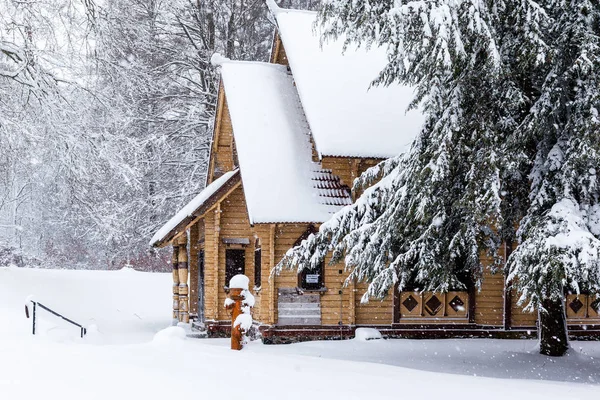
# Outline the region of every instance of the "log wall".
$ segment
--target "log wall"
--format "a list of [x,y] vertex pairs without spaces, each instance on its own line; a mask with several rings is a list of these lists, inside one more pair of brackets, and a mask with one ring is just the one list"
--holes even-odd
[[208,180],[207,184],[209,184],[224,173],[235,169],[234,163],[233,148],[233,129],[223,85],[219,87],[218,106],[215,129],[211,151],[211,155],[208,176]]
[[270,62],[273,63],[283,65],[289,65],[289,64],[285,50],[279,34],[276,31],[275,34]]
[[527,312],[523,310],[526,304],[518,305],[519,295],[514,289],[511,292],[511,328],[531,328],[536,326],[537,318],[537,312]]
[[[228,282],[225,282],[225,271],[226,249],[245,249],[245,275],[250,278],[250,289],[252,290],[254,286],[254,233],[250,226],[245,200],[241,185],[222,201],[221,206],[220,230],[219,231],[221,240],[219,251],[218,263],[219,267],[219,303],[218,318],[221,320],[229,319],[229,312],[222,306],[227,298],[227,294],[223,287],[228,286]],[[247,238],[250,244],[246,246],[223,244],[222,240],[227,238]]]
[[219,269],[214,267],[217,263],[219,247],[219,233],[217,229],[220,217],[220,206],[207,213],[204,219],[205,223],[205,316],[207,320],[218,320],[218,297],[219,293],[218,282]]
[[356,283],[356,290],[354,298],[356,310],[356,325],[387,325],[393,323],[393,297],[391,289],[385,299],[370,299],[368,303],[361,303],[362,297],[366,291],[369,283]]
[[199,238],[199,232],[198,225],[205,225],[202,223],[198,223],[191,226],[189,232],[189,240],[190,244],[189,249],[189,262],[188,260],[190,278],[189,280],[190,284],[189,295],[189,303],[190,317],[198,317],[198,254],[200,249]]
[[[487,255],[481,254],[481,261],[484,267],[481,289],[476,291],[475,296],[475,323],[480,325],[495,326],[502,327],[504,322],[504,274],[502,269],[493,275],[492,270],[493,259]],[[501,251],[501,257],[505,257],[503,248]]]
[[333,173],[339,177],[342,183],[352,189],[354,179],[361,174],[367,169],[382,161],[378,159],[352,158],[348,157],[333,157],[327,156],[322,158],[322,167],[325,169],[330,169]]

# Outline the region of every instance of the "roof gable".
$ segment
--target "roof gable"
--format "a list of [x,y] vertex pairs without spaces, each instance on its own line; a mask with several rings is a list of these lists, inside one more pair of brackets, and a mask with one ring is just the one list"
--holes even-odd
[[254,62],[236,62],[217,58],[216,62],[221,65],[221,76],[231,119],[246,201],[251,224],[282,222],[323,222],[343,206],[351,203],[350,194],[330,171],[322,169],[319,164],[312,161],[310,133],[292,78],[285,66]]
[[313,29],[317,14],[313,12],[281,9],[269,0],[269,6],[275,17],[288,61],[296,82],[298,91],[319,155],[327,156],[387,158],[406,152],[421,129],[425,117],[417,110],[405,112],[413,98],[413,88],[395,84],[385,87],[370,87],[371,83],[387,64],[385,48],[349,48],[343,53],[343,40],[328,41],[321,46],[319,33]]

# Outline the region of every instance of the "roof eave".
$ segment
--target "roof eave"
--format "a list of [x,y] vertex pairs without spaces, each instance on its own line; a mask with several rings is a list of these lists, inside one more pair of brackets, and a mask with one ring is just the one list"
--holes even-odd
[[227,197],[231,192],[237,188],[241,182],[239,169],[227,182],[207,199],[202,205],[192,212],[190,216],[186,217],[162,238],[151,244],[152,247],[158,248],[162,248],[170,244],[183,233],[192,225],[200,219],[204,217],[206,213],[216,205],[220,201]]

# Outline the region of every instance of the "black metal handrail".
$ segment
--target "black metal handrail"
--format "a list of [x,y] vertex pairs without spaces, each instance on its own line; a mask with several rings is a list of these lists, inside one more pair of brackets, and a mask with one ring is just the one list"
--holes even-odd
[[[82,338],[86,335],[87,331],[85,327],[78,323],[60,314],[46,306],[36,301],[30,300],[33,306],[32,315],[32,334],[35,335],[36,333],[36,312],[37,306],[62,319],[80,328],[80,337]],[[30,317],[29,313],[29,309],[26,303],[25,308],[26,317],[28,318]]]

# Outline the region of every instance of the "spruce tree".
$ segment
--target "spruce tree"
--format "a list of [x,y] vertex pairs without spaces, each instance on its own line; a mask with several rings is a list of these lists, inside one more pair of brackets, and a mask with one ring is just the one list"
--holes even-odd
[[[316,267],[329,251],[333,250],[332,263],[344,259],[353,279],[371,282],[364,298],[384,296],[397,284],[399,291],[411,283],[423,290],[444,291],[482,282],[481,256],[487,253],[500,265],[498,250],[502,243],[516,241],[518,245],[509,260],[510,278],[522,295],[521,301],[540,310],[542,353],[559,355],[567,351],[566,325],[548,321],[564,321],[563,287],[599,291],[598,218],[599,189],[594,176],[598,159],[598,7],[589,2],[573,2],[562,8],[558,1],[541,2],[518,0],[492,1],[393,1],[335,0],[325,4],[319,18],[326,37],[342,38],[348,43],[387,47],[389,63],[373,84],[408,84],[416,87],[414,106],[420,106],[428,119],[409,153],[386,161],[368,171],[354,183],[356,188],[365,188],[382,177],[380,181],[367,189],[355,204],[340,211],[303,244],[287,254],[278,267]],[[580,240],[573,244],[557,236],[567,236],[577,226]]]
[[600,106],[600,7],[596,1],[547,1],[542,4],[547,13],[547,22],[544,28],[544,38],[547,48],[544,61],[532,73],[530,79],[537,92],[534,104],[526,116],[518,133],[507,143],[511,155],[518,154],[524,143],[533,144],[533,152],[529,155],[533,161],[528,173],[530,188],[527,199],[529,206],[520,223],[518,234],[519,244],[509,261],[510,277],[521,294],[521,301],[528,301],[528,309],[538,308],[540,329],[541,350],[544,354],[561,355],[568,349],[564,304],[564,291],[596,293],[600,291],[600,188],[596,172],[600,164],[600,126],[598,112]]

